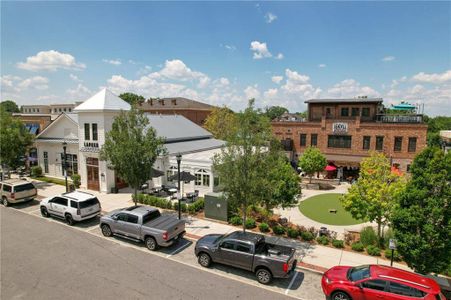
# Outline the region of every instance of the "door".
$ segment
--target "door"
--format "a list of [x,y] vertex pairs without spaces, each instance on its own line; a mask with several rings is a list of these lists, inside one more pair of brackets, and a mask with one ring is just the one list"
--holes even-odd
[[221,242],[221,243],[218,249],[218,254],[216,255],[218,262],[235,266],[239,266],[236,264],[237,254],[235,248],[236,243],[233,241],[227,241],[228,240]]
[[54,215],[62,217],[64,217],[64,213],[65,213],[67,209],[68,201],[66,198],[58,197],[56,197],[49,201],[49,212]]
[[373,279],[362,282],[362,283],[364,298],[362,299],[369,300],[377,300],[388,299],[386,300],[392,299],[390,295],[390,294],[387,293],[387,281],[378,279]]
[[137,216],[125,213],[121,213],[117,215],[117,218],[115,228],[116,228],[115,232],[125,236],[130,237],[137,239],[139,239],[140,227],[138,223],[138,218]]
[[99,163],[98,158],[91,157],[87,157],[86,159],[87,171],[87,185],[88,189],[93,190],[99,191],[100,190],[99,175]]
[[253,253],[251,245],[246,243],[240,242],[238,242],[236,246],[236,251],[240,253],[239,254],[235,256],[235,262],[237,266],[243,269],[250,270],[252,270],[253,258]]

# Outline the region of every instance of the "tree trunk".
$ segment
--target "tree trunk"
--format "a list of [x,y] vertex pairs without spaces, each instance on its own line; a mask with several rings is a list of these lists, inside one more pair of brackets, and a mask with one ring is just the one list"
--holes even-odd
[[134,200],[135,206],[137,206],[137,189],[135,186],[134,191],[134,197],[135,195]]
[[311,184],[312,178],[312,176],[314,175],[310,174],[309,179],[309,184]]
[[377,230],[378,242],[377,240],[378,246],[380,246],[381,238],[381,228],[382,224],[381,224],[382,222],[379,218],[377,221],[378,226]]

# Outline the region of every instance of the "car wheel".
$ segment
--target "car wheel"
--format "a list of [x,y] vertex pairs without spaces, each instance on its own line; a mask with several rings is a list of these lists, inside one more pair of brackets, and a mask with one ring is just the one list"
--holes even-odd
[[208,254],[204,253],[201,253],[198,257],[198,263],[202,266],[207,268],[208,267],[211,265],[211,258]]
[[145,242],[145,244],[148,249],[152,251],[155,251],[156,250],[158,246],[155,239],[152,237],[146,237]]
[[334,300],[352,300],[350,296],[346,293],[341,291],[337,291],[333,293],[332,294],[331,299]]
[[66,214],[65,216],[65,220],[68,225],[72,226],[74,223],[73,217],[69,214]]
[[258,269],[256,272],[257,281],[262,284],[269,284],[272,280],[272,275],[270,271],[266,269]]
[[9,203],[6,197],[3,197],[2,199],[2,203],[5,207],[9,206]]
[[102,234],[106,237],[110,237],[112,236],[112,232],[110,226],[109,226],[105,224],[104,223],[101,227]]
[[42,207],[40,208],[41,214],[43,217],[48,218],[50,216],[47,209],[45,208],[47,207]]

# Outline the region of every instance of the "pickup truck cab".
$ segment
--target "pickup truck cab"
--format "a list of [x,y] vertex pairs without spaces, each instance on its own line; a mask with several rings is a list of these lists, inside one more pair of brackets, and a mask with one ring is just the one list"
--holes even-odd
[[255,273],[258,282],[265,284],[269,284],[273,278],[286,278],[290,276],[292,271],[296,268],[297,262],[295,258],[295,249],[287,246],[271,244],[266,242],[263,235],[247,232],[237,231],[227,235],[215,234],[206,235],[197,242],[195,248],[195,254],[198,258],[199,264],[204,267],[209,267],[212,262],[219,263],[247,270]]
[[104,236],[108,237],[115,235],[138,242],[143,241],[148,249],[152,251],[157,250],[158,246],[166,247],[170,246],[183,237],[185,233],[185,221],[176,218],[172,216],[161,215],[158,209],[146,206],[133,206],[128,208],[116,210],[102,217],[100,221],[100,227]]

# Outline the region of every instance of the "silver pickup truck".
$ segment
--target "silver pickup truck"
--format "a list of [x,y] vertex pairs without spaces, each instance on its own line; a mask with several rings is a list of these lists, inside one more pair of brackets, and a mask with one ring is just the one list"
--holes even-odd
[[282,245],[267,243],[264,236],[256,233],[236,231],[227,235],[215,234],[210,234],[203,237],[195,244],[195,254],[198,258],[199,264],[204,267],[209,267],[212,262],[219,263],[232,266],[254,272],[258,281],[263,284],[269,284],[273,278],[288,278],[298,263],[295,259],[295,248]]
[[170,216],[161,215],[158,209],[146,206],[135,206],[124,209],[116,210],[100,218],[100,227],[103,235],[108,237],[115,235],[135,241],[143,241],[148,249],[152,251],[156,250],[159,246],[166,247],[170,246],[175,242],[182,238],[185,233],[185,222],[174,217]]

